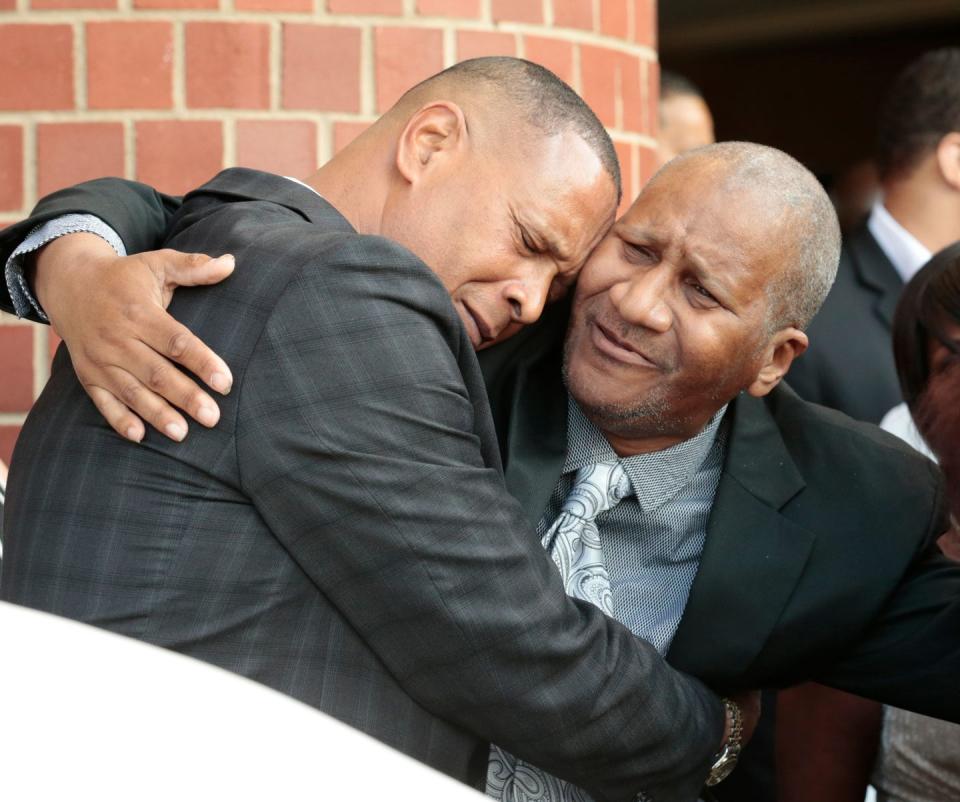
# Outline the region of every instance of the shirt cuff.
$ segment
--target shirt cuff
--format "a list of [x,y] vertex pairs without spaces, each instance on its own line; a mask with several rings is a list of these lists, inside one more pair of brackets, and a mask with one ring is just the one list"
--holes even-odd
[[12,253],[5,266],[5,277],[12,304],[18,317],[24,317],[35,311],[42,321],[50,322],[28,284],[25,274],[25,269],[27,256],[55,239],[68,234],[81,232],[96,234],[106,241],[119,256],[126,256],[126,251],[122,241],[115,231],[98,217],[88,214],[67,214],[35,227]]

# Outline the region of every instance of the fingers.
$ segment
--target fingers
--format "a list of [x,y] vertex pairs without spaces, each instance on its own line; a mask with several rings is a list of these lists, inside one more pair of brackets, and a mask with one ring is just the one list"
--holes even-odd
[[187,422],[180,410],[209,428],[218,423],[221,411],[214,400],[178,364],[219,393],[229,393],[234,378],[225,362],[190,331],[167,314],[164,308],[178,284],[206,284],[221,280],[232,272],[235,260],[229,255],[212,260],[204,254],[184,254],[169,250],[124,257],[111,257],[107,270],[102,263],[82,263],[86,270],[71,283],[56,324],[68,347],[78,378],[110,425],[124,437],[138,441],[145,436],[144,421],[177,442],[187,436]]
[[[168,413],[172,405],[182,410],[203,426],[214,427],[220,419],[219,407],[212,397],[157,349],[141,343],[131,348],[129,366],[123,372],[134,381],[120,385],[120,399],[156,427],[176,439],[167,429],[170,424],[183,425],[185,435],[186,424],[178,414],[175,420]],[[190,342],[200,343],[195,336],[187,332],[186,336]],[[159,423],[155,423],[150,414],[158,416]],[[184,335],[177,335],[182,340]],[[147,392],[141,393],[141,388]]]
[[[232,373],[224,361],[194,334],[158,306],[147,311],[141,325],[141,337],[144,343],[159,354],[182,365],[213,389],[222,394],[229,394],[233,381]],[[149,385],[154,390],[184,409],[204,425],[212,425],[198,415],[206,402],[216,408],[215,402],[205,393],[200,392],[194,383],[164,361],[171,371],[160,370],[160,364],[152,359],[146,375],[143,368],[135,372],[145,381],[155,370],[160,372]],[[182,397],[169,395],[167,390],[185,392],[190,388],[195,388],[199,394],[190,394]],[[188,387],[178,377],[189,383]],[[176,376],[168,376],[168,371]]]
[[188,434],[188,423],[176,407],[181,408],[203,426],[212,427],[219,423],[220,411],[215,401],[175,365],[146,345],[137,343],[129,347],[124,363],[133,366],[130,370],[113,365],[96,365],[93,361],[75,362],[78,377],[98,409],[114,430],[127,439],[140,442],[145,434],[143,426],[144,421],[174,441],[181,442]]
[[193,286],[214,284],[220,282],[233,272],[235,265],[234,257],[229,253],[213,259],[205,254],[187,254],[167,249],[155,253],[154,258],[163,260],[165,280],[169,284],[177,286]]
[[100,413],[117,433],[130,441],[138,443],[142,441],[145,431],[142,421],[135,415],[111,393],[103,388],[93,385],[84,385],[86,391]]
[[118,367],[110,367],[103,370],[96,381],[85,381],[81,378],[81,382],[98,409],[114,430],[124,437],[135,442],[140,442],[145,434],[144,421],[174,441],[180,442],[187,436],[188,426],[183,416],[163,398],[151,390],[136,376]]

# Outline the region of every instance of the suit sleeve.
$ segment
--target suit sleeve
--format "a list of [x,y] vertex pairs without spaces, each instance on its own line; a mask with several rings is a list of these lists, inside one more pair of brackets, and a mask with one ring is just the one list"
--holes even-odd
[[[105,178],[84,183],[57,192],[43,198],[34,209],[30,217],[0,232],[0,265],[6,265],[11,254],[36,226],[70,213],[82,213],[93,214],[109,225],[121,238],[129,254],[159,248],[169,221],[180,205],[180,198],[160,193],[146,185],[117,178]],[[14,312],[6,282],[0,288],[0,308],[9,312]]]
[[237,444],[243,486],[272,530],[308,575],[359,632],[405,689],[425,708],[588,790],[598,800],[629,800],[642,788],[656,800],[695,800],[722,734],[723,713],[716,697],[695,680],[669,668],[652,647],[591,606],[567,598],[557,572],[527,523],[520,505],[507,494],[500,472],[484,463],[474,417],[488,412],[467,394],[460,362],[469,346],[444,289],[422,265],[402,264],[393,245],[378,240],[365,255],[366,267],[347,264],[301,269],[272,311],[244,376],[238,405]]
[[948,527],[942,492],[942,482],[937,479],[935,485],[938,489],[921,547],[907,568],[901,581],[892,592],[880,614],[851,652],[845,655],[819,679],[824,683],[901,708],[938,718],[960,722],[960,696],[956,682],[960,674],[960,566],[947,559],[936,546],[936,540]]

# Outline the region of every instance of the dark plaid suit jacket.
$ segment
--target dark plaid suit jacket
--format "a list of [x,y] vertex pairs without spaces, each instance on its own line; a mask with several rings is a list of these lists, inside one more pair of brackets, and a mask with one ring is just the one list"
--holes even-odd
[[[8,496],[7,539],[0,594],[2,598],[85,621],[207,660],[280,689],[456,777],[480,785],[490,740],[586,788],[599,799],[628,799],[642,786],[658,799],[695,799],[723,721],[716,701],[699,683],[667,668],[651,648],[591,606],[569,600],[517,502],[507,495],[483,382],[474,352],[441,283],[418,259],[395,243],[357,234],[335,209],[306,188],[275,176],[235,168],[186,198],[170,229],[170,248],[237,255],[236,273],[216,288],[178,291],[171,311],[228,361],[237,379],[215,430],[196,428],[182,445],[150,432],[141,446],[123,441],[108,428],[84,394],[61,347],[48,385],[31,413],[17,445]],[[3,258],[35,219],[0,238]]]

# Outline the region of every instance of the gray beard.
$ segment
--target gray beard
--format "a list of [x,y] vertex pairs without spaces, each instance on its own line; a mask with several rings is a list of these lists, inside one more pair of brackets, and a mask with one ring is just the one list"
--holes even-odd
[[659,393],[652,393],[644,398],[628,404],[618,403],[593,403],[583,397],[571,382],[569,372],[569,351],[565,349],[562,370],[562,378],[567,391],[577,403],[587,418],[601,431],[631,436],[657,435],[668,434],[677,428],[678,421],[669,417],[670,405],[666,396]]

